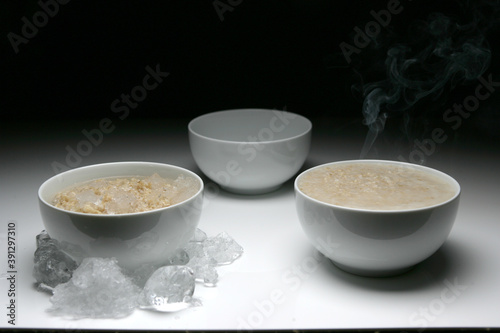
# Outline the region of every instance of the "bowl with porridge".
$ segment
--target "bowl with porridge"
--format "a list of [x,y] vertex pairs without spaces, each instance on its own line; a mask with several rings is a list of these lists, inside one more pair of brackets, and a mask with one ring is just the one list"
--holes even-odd
[[185,244],[193,236],[201,215],[203,182],[199,176],[189,170],[176,166],[166,164],[147,162],[117,162],[86,166],[61,173],[45,181],[40,187],[38,193],[40,211],[45,228],[50,237],[57,241],[68,254],[75,257],[95,256],[102,257],[116,257],[122,265],[132,267],[147,263],[160,264],[168,259],[177,249]]
[[430,256],[440,248],[447,238],[453,226],[458,208],[461,188],[457,181],[450,176],[433,168],[396,161],[380,160],[354,160],[329,163],[314,167],[303,172],[294,180],[296,207],[300,223],[307,237],[317,249],[341,269],[355,274],[367,276],[388,276],[403,273]]

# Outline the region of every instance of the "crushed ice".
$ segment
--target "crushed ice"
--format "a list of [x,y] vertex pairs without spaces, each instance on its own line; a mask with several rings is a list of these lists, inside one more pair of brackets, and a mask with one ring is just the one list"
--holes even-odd
[[212,258],[216,261],[218,265],[224,265],[231,264],[235,260],[240,257],[243,252],[243,248],[237,243],[226,233],[222,232],[216,236],[208,238],[203,244],[204,249],[208,257]]
[[188,253],[190,260],[187,265],[193,269],[197,281],[201,281],[207,286],[215,286],[218,280],[218,274],[216,268],[216,266],[229,264],[241,256],[243,252],[243,248],[238,244],[226,233],[223,232],[214,237],[206,237],[206,234],[197,234],[198,238],[196,238],[187,244],[183,249]]
[[49,310],[52,314],[74,318],[120,318],[130,315],[136,308],[164,312],[171,312],[202,304],[193,296],[196,282],[201,282],[206,286],[216,286],[218,279],[217,266],[230,264],[243,254],[243,248],[225,232],[209,238],[201,229],[196,229],[194,236],[187,245],[173,253],[163,266],[146,264],[134,269],[123,269],[114,258],[85,258],[80,264],[61,250],[61,246],[44,231],[37,236],[37,247],[33,275],[39,290],[52,292],[51,302],[53,307]]
[[123,274],[115,259],[93,258],[86,258],[74,272],[72,277],[68,282],[57,285],[53,291],[53,295],[50,300],[53,306],[49,310],[52,314],[63,316],[67,316],[75,319],[84,318],[118,318],[130,315],[134,310],[137,305],[137,295],[140,291],[139,287],[132,282],[131,278]]

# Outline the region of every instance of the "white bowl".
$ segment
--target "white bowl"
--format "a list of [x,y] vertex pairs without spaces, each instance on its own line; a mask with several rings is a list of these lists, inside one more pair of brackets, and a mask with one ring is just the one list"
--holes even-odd
[[[40,187],[38,193],[40,210],[45,228],[50,237],[58,241],[65,251],[75,257],[95,256],[102,257],[116,257],[121,264],[126,267],[133,267],[146,263],[159,264],[165,262],[174,251],[185,244],[191,239],[198,224],[201,212],[203,185],[201,178],[191,171],[175,166],[165,164],[145,162],[116,162],[82,167],[61,173],[45,181]],[[163,177],[175,179],[179,174],[194,178],[199,182],[199,189],[194,196],[182,202],[163,208],[143,212],[112,215],[79,213],[60,209],[51,204],[52,200],[57,193],[68,187],[81,182],[106,177],[151,176],[154,172]]]
[[223,188],[231,192],[243,194],[259,194],[273,191],[295,175],[303,164],[309,152],[312,124],[308,119],[300,115],[284,111],[257,109],[237,109],[209,113],[193,119],[188,125],[190,146],[195,161],[204,174]]
[[[337,266],[344,270],[355,274],[367,276],[388,276],[403,273],[430,256],[441,247],[447,238],[452,228],[457,212],[459,203],[460,189],[458,182],[448,175],[434,169],[418,165],[394,161],[374,160],[357,160],[329,163],[306,170],[295,179],[296,208],[301,225],[307,237],[317,249],[327,257]],[[397,210],[376,210],[349,208],[319,201],[303,193],[298,187],[301,177],[315,169],[330,165],[348,164],[349,163],[381,163],[404,167],[410,167],[433,174],[450,183],[456,193],[452,198],[442,203],[427,207],[415,209]]]

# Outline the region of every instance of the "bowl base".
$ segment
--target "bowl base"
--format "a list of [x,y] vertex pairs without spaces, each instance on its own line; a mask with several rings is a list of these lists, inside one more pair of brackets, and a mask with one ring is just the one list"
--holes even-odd
[[256,195],[269,193],[274,191],[280,188],[282,184],[278,185],[264,188],[252,189],[246,189],[236,188],[224,186],[221,185],[221,188],[228,192],[235,193],[233,194],[252,195]]
[[415,267],[411,266],[398,269],[378,270],[362,269],[344,265],[335,262],[330,260],[335,266],[344,271],[352,274],[361,276],[366,277],[390,277],[400,275],[405,273],[409,271]]

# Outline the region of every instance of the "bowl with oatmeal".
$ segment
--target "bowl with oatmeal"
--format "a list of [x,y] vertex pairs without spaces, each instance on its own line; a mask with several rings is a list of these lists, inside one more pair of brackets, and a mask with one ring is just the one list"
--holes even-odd
[[200,177],[191,171],[180,167],[166,164],[147,162],[117,162],[86,166],[61,173],[45,181],[40,187],[38,193],[40,211],[44,226],[50,237],[56,240],[67,253],[75,257],[93,256],[106,257],[115,257],[125,266],[137,266],[144,263],[162,264],[180,247],[189,241],[197,227],[201,213],[204,185]]
[[295,198],[298,217],[305,234],[315,247],[341,269],[355,274],[367,276],[388,276],[403,273],[430,256],[440,248],[450,233],[457,214],[461,189],[459,183],[450,176],[433,168],[396,161],[382,160],[353,160],[328,163],[314,167],[303,172],[295,180]]

